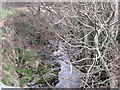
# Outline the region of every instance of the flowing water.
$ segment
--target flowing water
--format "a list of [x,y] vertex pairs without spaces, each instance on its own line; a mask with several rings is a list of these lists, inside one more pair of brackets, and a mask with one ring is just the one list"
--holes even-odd
[[58,84],[54,87],[57,88],[78,88],[82,86],[83,84],[82,79],[81,78],[85,75],[83,73],[78,70],[70,64],[69,58],[66,51],[65,52],[64,46],[62,42],[59,42],[59,48],[57,52],[56,50],[53,54],[58,57],[58,62],[59,62],[61,66],[61,70],[58,75],[59,79],[59,83],[56,83]]

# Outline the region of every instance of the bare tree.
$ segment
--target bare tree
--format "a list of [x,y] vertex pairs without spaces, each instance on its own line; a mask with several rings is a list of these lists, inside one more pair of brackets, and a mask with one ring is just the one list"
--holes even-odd
[[[87,76],[85,80],[83,81],[87,83],[89,87],[96,87],[100,86],[102,87],[105,85],[114,88],[118,87],[119,72],[120,68],[119,69],[120,61],[119,63],[120,53],[120,49],[118,41],[116,40],[118,33],[118,4],[117,0],[113,3],[114,2],[91,2],[77,3],[73,2],[69,3],[53,3],[53,4],[46,7],[47,10],[50,11],[52,16],[54,20],[50,23],[52,27],[57,29],[55,31],[59,38],[66,43],[67,48],[70,60],[73,65],[85,73],[85,70]],[[46,3],[42,4],[45,6]]]
[[[86,84],[85,85],[84,87],[104,87],[117,88],[119,83],[120,73],[120,60],[119,62],[120,56],[120,49],[119,44],[120,44],[117,40],[118,34],[118,4],[117,0],[114,2],[73,2],[53,3],[40,3],[35,7],[29,5],[27,6],[29,10],[32,14],[33,24],[35,28],[35,30],[39,33],[35,33],[36,37],[37,35],[41,36],[43,35],[43,39],[50,38],[49,35],[44,35],[45,32],[53,32],[61,41],[65,43],[67,52],[69,56],[70,62],[70,63],[82,72],[86,74],[86,78],[82,81]],[[44,10],[46,13],[42,15],[40,11]],[[32,23],[26,22],[30,25]],[[41,35],[40,34],[40,33],[44,33]]]

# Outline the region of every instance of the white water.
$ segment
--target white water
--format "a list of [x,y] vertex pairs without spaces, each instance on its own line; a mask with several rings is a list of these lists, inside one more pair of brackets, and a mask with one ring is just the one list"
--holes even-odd
[[60,60],[58,60],[61,66],[61,70],[58,75],[59,79],[59,83],[54,87],[56,88],[78,88],[82,86],[83,84],[82,80],[83,79],[79,78],[83,76],[82,72],[81,72],[71,65],[70,64],[69,58],[66,51],[65,52],[64,46],[62,42],[59,43],[59,48],[57,52],[56,50],[53,54],[55,55],[53,56],[58,56],[58,59]]

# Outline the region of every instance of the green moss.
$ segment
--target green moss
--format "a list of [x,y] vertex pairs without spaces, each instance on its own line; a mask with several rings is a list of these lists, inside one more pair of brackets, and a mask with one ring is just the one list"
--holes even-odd
[[0,8],[0,15],[1,15],[0,19],[5,19],[9,17],[7,16],[13,14],[12,11],[7,10],[3,8]]
[[27,78],[19,78],[19,83],[22,84],[26,83],[29,79]]
[[39,55],[43,57],[47,55],[44,54]]
[[40,84],[45,83],[45,80],[43,78],[39,78],[35,83],[36,84]]
[[43,74],[43,75],[47,73],[50,73],[51,72],[50,68],[45,68],[41,70],[41,74]]
[[17,70],[18,74],[22,74],[26,76],[32,76],[34,72],[33,70],[29,69],[17,69],[16,72]]
[[[49,84],[52,83],[56,79],[54,76],[50,76],[50,77],[45,78],[45,80],[44,80],[44,78],[42,77],[38,79],[38,80],[35,82],[35,84],[45,84],[46,83],[46,81],[49,83]],[[45,80],[47,80],[45,81]]]
[[[55,73],[53,74],[58,75],[59,71],[55,71],[51,70],[51,67],[53,67],[53,65],[47,64],[43,63],[45,64],[39,64],[39,66],[37,72],[38,73],[41,75],[43,75],[49,73]],[[58,65],[58,64],[57,63],[57,65]]]
[[54,73],[56,75],[58,75],[59,72],[55,71],[51,72]]
[[7,49],[3,48],[3,52],[6,53],[7,51]]
[[22,73],[27,73],[30,72],[26,69],[18,69],[17,72]]
[[19,55],[18,57],[21,64],[25,64],[27,60],[29,62],[36,60],[38,60],[39,57],[36,55],[34,51],[27,51],[25,52],[24,52],[20,54]]
[[39,66],[38,72],[39,72],[43,75],[47,73],[54,73],[53,69],[52,71],[50,67],[52,66],[50,65],[45,65],[40,67]]
[[22,51],[22,47],[19,45],[15,43],[13,44],[14,46],[14,50],[15,50],[20,53]]
[[6,71],[13,70],[14,67],[10,65],[8,65],[2,68]]
[[52,83],[55,79],[55,78],[56,77],[52,76],[48,78],[45,78],[48,83]]
[[3,76],[1,81],[6,85],[10,86],[14,86],[14,83],[13,85],[12,80],[10,76],[8,75],[4,75],[6,76]]
[[25,69],[17,69],[17,73],[20,75],[23,75],[19,77],[19,82],[21,85],[25,83],[33,80],[35,78],[32,76],[35,72],[33,70],[29,69],[25,68],[27,69],[23,68]]

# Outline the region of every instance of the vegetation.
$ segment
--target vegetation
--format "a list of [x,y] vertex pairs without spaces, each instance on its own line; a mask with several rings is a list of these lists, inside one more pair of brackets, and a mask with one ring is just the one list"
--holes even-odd
[[6,75],[2,77],[2,82],[7,85],[9,86],[13,86],[15,84],[11,82],[12,78],[8,75]]
[[10,14],[12,14],[12,11],[9,11],[1,7],[0,6],[0,11],[1,15],[0,19],[7,19]]
[[[61,65],[60,67],[59,63],[54,61],[54,59],[58,61],[60,55],[54,57],[53,53],[60,50],[59,46],[59,42],[62,42],[64,47],[61,49],[64,49],[69,57],[71,66],[76,68],[82,73],[87,76],[79,78],[86,84],[82,85],[81,83],[80,87],[87,88],[101,87],[110,88],[119,88],[120,86],[119,74],[120,68],[119,69],[120,61],[120,31],[118,27],[118,2],[112,3],[111,2],[107,3],[102,2],[98,3],[89,2],[83,3],[79,2],[69,3],[57,3],[51,2],[53,3],[42,2],[35,4],[36,3],[29,4],[31,3],[23,3],[23,6],[19,6],[20,2],[19,2],[17,6],[10,7],[13,3],[8,3],[10,10],[7,10],[7,8],[1,7],[0,10],[1,17],[0,18],[0,36],[1,40],[0,45],[0,50],[2,59],[0,60],[2,63],[2,71],[3,75],[0,75],[1,79],[0,81],[9,86],[34,87],[38,86],[41,87],[53,87],[57,84],[58,80],[58,74],[60,70]],[[64,61],[66,60],[61,60]]]

